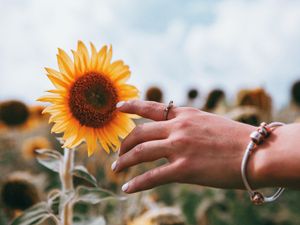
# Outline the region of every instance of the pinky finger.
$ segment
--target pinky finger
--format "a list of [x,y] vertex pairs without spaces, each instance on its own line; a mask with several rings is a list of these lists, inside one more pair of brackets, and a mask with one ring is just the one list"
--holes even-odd
[[148,171],[143,174],[136,177],[126,183],[122,186],[122,190],[127,193],[132,193],[136,192],[150,189],[155,187],[161,185],[173,182],[175,182],[177,179],[178,174],[180,174],[178,170],[178,166],[174,163],[167,164],[163,165],[154,169]]

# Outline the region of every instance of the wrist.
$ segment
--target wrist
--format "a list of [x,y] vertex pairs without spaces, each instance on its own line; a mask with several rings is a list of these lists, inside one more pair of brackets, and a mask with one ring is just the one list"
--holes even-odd
[[272,133],[264,142],[264,143],[256,147],[253,152],[249,160],[248,171],[248,178],[251,185],[254,189],[260,188],[271,187],[275,187],[282,186],[282,182],[280,182],[280,175],[284,170],[282,165],[283,161],[283,155],[278,154],[280,151],[280,146],[277,144],[283,141],[279,140],[280,134],[283,127],[278,127],[272,131]]
[[[261,188],[269,186],[268,178],[270,173],[271,173],[270,169],[272,168],[271,164],[270,157],[272,157],[272,153],[270,154],[266,147],[268,145],[269,137],[265,142],[265,143],[260,145],[256,148],[254,150],[251,154],[248,161],[247,166],[247,173],[246,171],[248,181],[253,189]],[[257,127],[251,126],[247,126],[244,130],[239,139],[239,148],[241,152],[241,156],[239,162],[239,169],[241,188],[245,189],[244,183],[243,183],[241,175],[241,167],[242,159],[245,153],[247,147],[251,140],[250,134],[257,129]]]
[[300,131],[300,126],[297,124],[289,124],[275,129],[264,145],[261,146],[261,149],[256,152],[258,152],[257,156],[261,162],[259,163],[262,165],[256,165],[261,168],[259,169],[260,179],[260,187],[285,187],[300,188],[300,182],[299,184],[300,176],[300,163],[299,165],[300,157],[299,150],[298,135]]
[[[270,196],[265,196],[261,193],[257,191],[253,187],[249,182],[249,175],[247,179],[247,164],[250,158],[255,152],[255,150],[266,142],[266,139],[268,139],[276,128],[285,125],[279,122],[274,122],[269,124],[265,123],[261,123],[261,125],[254,131],[250,135],[251,140],[247,147],[242,160],[241,169],[242,179],[245,186],[249,194],[251,201],[256,205],[260,205],[266,202],[272,202],[276,200],[280,196],[285,189],[282,187],[278,188],[274,194]],[[267,176],[262,180],[260,176],[256,176],[253,180],[257,186],[264,185],[260,182],[267,181]],[[262,174],[262,170],[255,170],[255,166],[256,165],[265,165],[265,163],[261,164],[258,164],[254,162],[252,164],[254,167],[250,167],[254,173],[254,175],[258,175]],[[257,158],[257,154],[255,158]],[[260,166],[257,168],[261,168]]]
[[258,147],[254,151],[249,160],[247,171],[247,176],[249,180],[249,182],[252,188],[255,189],[266,187],[268,186],[268,182],[267,179],[269,176],[270,172],[268,164],[269,154],[269,152],[263,150]]

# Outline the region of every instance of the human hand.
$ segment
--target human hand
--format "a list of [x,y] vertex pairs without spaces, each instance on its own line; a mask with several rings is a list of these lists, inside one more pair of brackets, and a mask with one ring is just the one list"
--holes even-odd
[[[166,158],[169,162],[134,178],[130,181],[122,186],[122,190],[127,193],[131,193],[152,188],[164,184],[173,182],[197,184],[208,186],[223,188],[243,188],[243,185],[240,173],[240,167],[245,148],[249,142],[249,135],[256,127],[236,122],[213,114],[204,112],[194,108],[182,107],[175,107],[171,109],[166,121],[163,117],[163,111],[166,106],[160,103],[137,100],[119,103],[118,108],[121,112],[136,114],[155,121],[137,126],[123,141],[119,152],[119,159],[112,164],[112,168],[115,172],[119,172],[129,167],[145,162],[153,161],[162,158]],[[249,165],[249,179],[255,186],[259,186],[259,173],[260,167],[256,162],[261,162],[261,160],[250,160]]]

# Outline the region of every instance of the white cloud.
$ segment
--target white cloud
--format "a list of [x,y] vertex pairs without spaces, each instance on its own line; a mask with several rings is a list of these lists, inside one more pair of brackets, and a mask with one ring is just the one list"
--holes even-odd
[[221,84],[230,90],[235,90],[241,86],[248,86],[261,85],[266,86],[280,103],[287,100],[286,94],[291,81],[299,77],[300,71],[299,60],[300,62],[300,43],[299,45],[300,31],[298,28],[300,24],[300,3],[295,1],[275,1],[239,1],[225,1],[217,6],[215,22],[210,26],[194,26],[187,35],[185,51],[193,67],[193,71],[201,71],[202,78],[213,85],[217,84]]
[[44,90],[49,89],[49,83],[44,75],[43,66],[56,67],[55,55],[57,46],[66,49],[75,48],[77,40],[92,41],[98,46],[110,43],[114,44],[115,58],[122,58],[130,65],[133,72],[132,81],[142,89],[152,84],[159,84],[167,90],[167,99],[173,97],[177,102],[184,101],[185,89],[189,86],[199,85],[200,89],[206,90],[215,86],[221,86],[227,89],[232,94],[241,86],[265,85],[280,103],[287,101],[287,93],[290,83],[300,75],[300,58],[300,3],[296,1],[191,1],[187,3],[183,1],[147,1],[129,0],[119,1],[49,0],[41,1],[37,0],[25,1],[17,0],[7,1],[1,0],[0,25],[1,30],[0,43],[0,98],[17,97],[32,102],[37,97],[41,95]]

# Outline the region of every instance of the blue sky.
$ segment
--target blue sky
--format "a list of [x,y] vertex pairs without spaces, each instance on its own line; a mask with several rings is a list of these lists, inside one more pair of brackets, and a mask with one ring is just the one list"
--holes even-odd
[[300,76],[300,1],[285,0],[239,1],[208,1],[193,0],[189,1],[171,0],[166,1],[156,0],[112,0],[108,1],[94,0],[12,0],[8,1],[0,0],[1,5],[0,12],[0,100],[11,98],[19,98],[31,103],[51,86],[44,73],[44,66],[57,68],[55,55],[58,47],[68,50],[76,48],[77,40],[92,41],[100,48],[103,44],[112,44],[114,48],[114,59],[122,58],[131,67],[132,73],[131,82],[136,85],[143,91],[150,85],[158,85],[165,89],[166,99],[172,99],[181,104],[184,100],[188,87],[198,87],[203,96],[213,87],[223,87],[231,99],[239,88],[263,86],[271,93],[277,106],[287,103],[290,84]]

